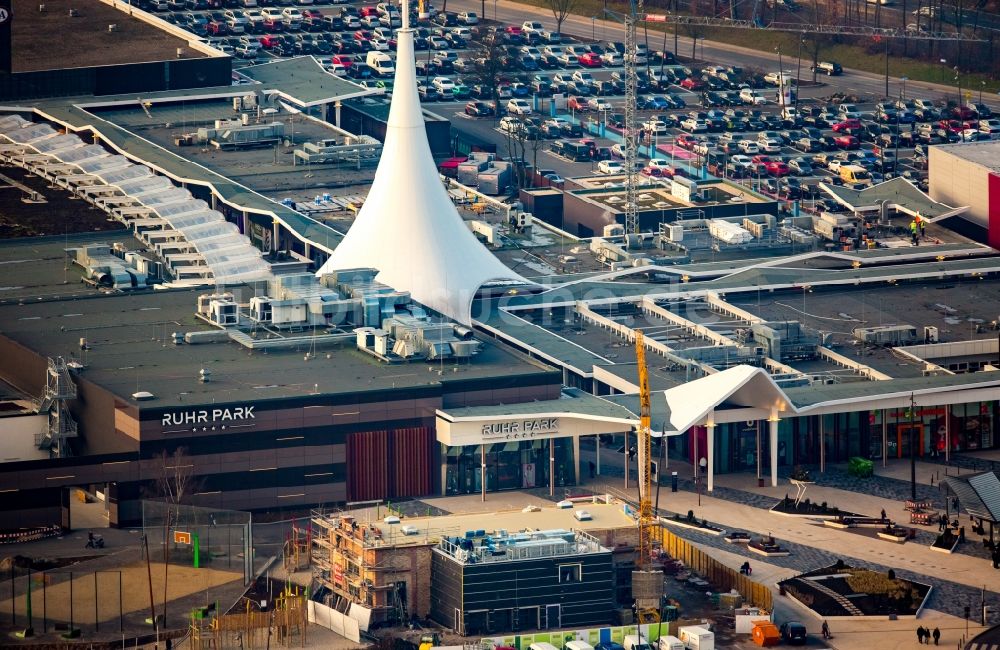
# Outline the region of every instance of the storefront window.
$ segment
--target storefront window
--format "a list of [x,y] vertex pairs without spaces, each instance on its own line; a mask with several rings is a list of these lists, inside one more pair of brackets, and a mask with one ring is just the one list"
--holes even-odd
[[[507,490],[545,486],[549,484],[550,444],[555,458],[555,482],[557,486],[571,485],[575,483],[575,462],[571,437],[552,440],[547,439],[512,441],[487,445],[485,451],[486,491]],[[446,461],[445,494],[467,494],[480,492],[483,488],[482,482],[482,448],[479,444],[466,446],[446,448],[444,455]]]
[[993,428],[995,407],[995,402],[975,402],[973,403],[953,405],[950,411],[950,443],[953,451],[961,451],[993,448],[994,444]]
[[917,457],[943,455],[949,443],[952,451],[963,451],[990,448],[994,445],[993,431],[996,414],[995,402],[977,402],[947,406],[917,406],[912,410],[906,407],[868,412],[872,458],[880,458],[884,435],[887,458],[909,458],[911,438],[915,446]]

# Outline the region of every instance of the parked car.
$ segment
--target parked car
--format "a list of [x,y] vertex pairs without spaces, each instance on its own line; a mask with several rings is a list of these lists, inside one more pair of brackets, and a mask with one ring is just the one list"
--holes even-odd
[[527,100],[518,98],[513,98],[509,100],[506,108],[507,112],[513,115],[531,115],[533,111],[531,105]]
[[781,624],[779,631],[783,641],[790,644],[797,645],[802,645],[808,642],[808,633],[806,627],[802,624],[796,621],[789,621]]
[[621,161],[614,160],[601,160],[597,166],[597,172],[604,174],[619,174],[624,172],[624,167]]

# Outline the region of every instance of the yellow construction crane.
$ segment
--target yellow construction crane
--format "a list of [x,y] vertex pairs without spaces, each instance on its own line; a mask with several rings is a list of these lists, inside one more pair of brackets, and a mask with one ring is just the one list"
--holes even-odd
[[635,330],[636,358],[639,384],[640,416],[639,426],[637,430],[639,471],[639,546],[640,556],[638,565],[640,569],[648,569],[652,553],[652,539],[655,522],[651,496],[652,475],[651,460],[651,404],[648,373],[645,358],[644,336],[642,330]]
[[651,402],[648,373],[645,358],[644,336],[641,330],[635,330],[635,340],[640,402],[640,421],[637,429],[639,474],[639,492],[638,543],[636,567],[632,575],[632,592],[640,623],[650,623],[659,621],[660,602],[663,592],[663,576],[661,571],[652,569],[651,564],[654,541],[658,523],[653,511],[652,498],[651,433]]

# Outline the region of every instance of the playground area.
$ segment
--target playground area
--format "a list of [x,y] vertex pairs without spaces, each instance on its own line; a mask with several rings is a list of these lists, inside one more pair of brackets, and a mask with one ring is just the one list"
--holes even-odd
[[[82,565],[75,571],[60,569],[31,575],[31,597],[32,627],[38,631],[61,623],[92,627],[108,624],[107,630],[119,630],[119,618],[133,620],[136,613],[148,618],[150,610],[150,576],[152,580],[152,595],[158,613],[162,613],[163,596],[170,603],[202,594],[199,603],[208,603],[207,594],[224,584],[242,588],[242,572],[205,568],[195,569],[189,566],[167,565],[160,562],[151,562],[148,571],[145,562],[137,562],[119,568],[89,571]],[[13,609],[22,625],[27,625],[28,601],[28,576],[18,577]],[[0,603],[0,611],[8,613],[13,610],[8,597]]]

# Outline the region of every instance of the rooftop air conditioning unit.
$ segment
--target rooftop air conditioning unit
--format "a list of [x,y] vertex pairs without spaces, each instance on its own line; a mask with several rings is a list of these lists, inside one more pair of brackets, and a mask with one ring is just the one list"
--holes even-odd
[[209,318],[213,322],[223,326],[238,325],[239,320],[237,304],[231,299],[221,299],[211,301]]
[[939,332],[938,327],[934,326],[924,326],[924,343],[939,343]]

